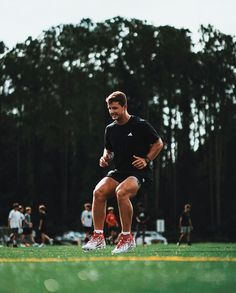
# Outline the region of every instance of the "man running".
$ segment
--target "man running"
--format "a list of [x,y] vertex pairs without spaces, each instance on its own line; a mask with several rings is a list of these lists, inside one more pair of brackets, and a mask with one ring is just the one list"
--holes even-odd
[[112,159],[114,163],[115,169],[109,172],[96,186],[93,193],[93,202],[92,207],[94,226],[94,233],[91,239],[81,248],[86,251],[104,248],[106,245],[103,232],[106,213],[106,204],[108,199],[115,195],[118,203],[120,220],[122,228],[118,243],[112,253],[115,254],[126,252],[135,247],[135,242],[131,233],[131,228],[133,213],[133,208],[131,200],[137,193],[141,186],[149,181],[151,173],[149,163],[157,157],[163,147],[163,143],[160,137],[155,130],[147,121],[136,116],[130,115],[127,110],[127,101],[126,96],[123,92],[117,91],[109,95],[106,100],[108,110],[113,122],[106,127],[105,132],[105,145],[102,157],[100,159],[99,164],[102,168],[106,168]]

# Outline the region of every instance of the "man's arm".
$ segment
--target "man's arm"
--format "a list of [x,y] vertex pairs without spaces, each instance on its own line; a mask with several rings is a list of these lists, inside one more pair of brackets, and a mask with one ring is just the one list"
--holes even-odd
[[100,167],[104,167],[103,168],[108,166],[110,161],[112,160],[114,155],[113,152],[110,151],[105,148],[104,147],[103,156],[100,158],[99,163]]
[[181,228],[182,224],[182,215],[179,220],[179,228]]
[[189,224],[191,228],[192,230],[193,228],[193,227],[191,219],[189,219]]
[[37,229],[41,230],[43,222],[42,218],[41,220],[40,218],[39,224],[39,228]]
[[27,225],[31,224],[30,223],[28,217],[26,217],[26,215],[24,220]]
[[84,224],[84,213],[82,211],[81,218],[81,222],[83,226]]
[[147,155],[146,154],[146,158],[150,160],[151,161],[155,159],[158,155],[162,149],[164,144],[163,143],[162,139],[160,138],[153,144],[152,144],[150,149]]
[[8,218],[8,226],[10,229],[10,223],[12,216],[12,212],[10,212]]
[[160,137],[157,141],[152,144],[148,153],[145,158],[138,157],[134,155],[133,157],[135,158],[135,159],[132,164],[138,169],[142,169],[146,167],[148,163],[156,158],[162,149],[163,147],[163,143],[161,138]]

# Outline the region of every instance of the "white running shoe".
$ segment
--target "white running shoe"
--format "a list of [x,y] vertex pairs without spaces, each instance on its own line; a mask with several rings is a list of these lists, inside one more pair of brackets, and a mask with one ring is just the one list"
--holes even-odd
[[104,235],[100,233],[99,234],[94,232],[93,236],[92,237],[87,243],[82,246],[82,250],[85,251],[90,251],[100,249],[102,249],[106,247],[106,243],[105,240]]
[[119,239],[119,241],[117,245],[113,251],[112,252],[113,256],[115,254],[125,253],[135,248],[136,246],[136,244],[133,238],[132,234],[126,235],[120,234]]

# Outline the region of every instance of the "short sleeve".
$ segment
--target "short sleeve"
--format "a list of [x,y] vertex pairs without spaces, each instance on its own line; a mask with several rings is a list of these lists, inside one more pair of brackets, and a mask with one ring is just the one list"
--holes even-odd
[[112,151],[113,151],[112,146],[110,140],[109,129],[110,128],[106,127],[104,137],[104,145],[107,150]]
[[12,211],[10,211],[8,218],[11,219],[12,217]]
[[160,137],[160,136],[154,128],[148,121],[144,120],[143,125],[143,130],[145,134],[145,136],[147,140],[151,144],[157,141]]

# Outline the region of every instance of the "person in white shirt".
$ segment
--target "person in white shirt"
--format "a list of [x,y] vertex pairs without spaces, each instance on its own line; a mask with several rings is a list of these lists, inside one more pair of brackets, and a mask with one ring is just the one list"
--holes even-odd
[[13,205],[13,209],[10,212],[8,218],[8,225],[11,230],[12,233],[13,247],[17,247],[17,244],[19,229],[23,228],[22,227],[22,216],[20,212],[19,211],[19,205],[18,203],[14,203]]
[[86,243],[88,242],[93,231],[93,224],[92,217],[91,204],[89,203],[85,203],[84,205],[84,209],[81,215],[81,222],[85,233],[85,237],[84,242]]

